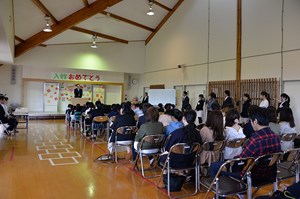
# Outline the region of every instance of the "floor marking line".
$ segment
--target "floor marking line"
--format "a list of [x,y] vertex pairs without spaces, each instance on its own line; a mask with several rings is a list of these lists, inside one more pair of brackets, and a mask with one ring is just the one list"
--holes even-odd
[[14,157],[14,147],[12,147],[11,150],[10,161],[13,161]]

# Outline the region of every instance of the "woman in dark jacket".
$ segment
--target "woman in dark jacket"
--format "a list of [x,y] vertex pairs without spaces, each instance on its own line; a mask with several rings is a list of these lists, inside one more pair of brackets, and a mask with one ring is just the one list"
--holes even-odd
[[[108,150],[110,151],[110,155],[114,153],[115,146],[114,148],[115,138],[116,132],[118,128],[128,126],[136,126],[136,122],[134,117],[134,113],[131,109],[131,103],[127,102],[125,103],[123,103],[121,109],[120,114],[122,115],[117,116],[111,128],[113,131],[109,139],[108,146]],[[135,135],[129,135],[131,136],[125,135],[118,135],[118,141],[127,140],[131,139],[134,140]],[[129,147],[127,150],[128,156],[131,156],[131,151]]]
[[251,99],[249,95],[250,94],[244,94],[243,97],[244,103],[242,109],[242,111],[240,115],[241,115],[241,123],[245,124],[249,121],[249,117],[248,110],[251,105]]
[[279,114],[283,107],[284,108],[290,108],[290,98],[286,93],[282,93],[281,96],[281,100],[279,104],[278,105],[277,113]]

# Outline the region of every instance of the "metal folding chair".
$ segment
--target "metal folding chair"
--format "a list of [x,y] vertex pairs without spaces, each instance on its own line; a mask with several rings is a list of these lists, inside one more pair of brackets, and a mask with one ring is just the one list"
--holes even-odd
[[226,147],[233,148],[238,148],[243,146],[245,141],[246,141],[246,138],[242,138],[240,139],[236,139],[227,141],[225,145]]
[[[146,177],[145,174],[145,170],[144,166],[143,157],[146,157],[153,156],[154,160],[157,161],[160,154],[161,154],[161,150],[164,139],[164,135],[160,134],[161,135],[150,135],[146,136],[141,140],[140,145],[136,152],[137,152],[137,156],[135,162],[134,169],[137,168],[138,170],[140,169],[144,178],[148,178],[157,177],[157,175],[155,176],[150,176]],[[140,167],[139,169],[138,163],[140,160]]]
[[216,175],[208,178],[202,178],[200,181],[201,185],[203,185],[207,190],[207,194],[206,192],[205,198],[207,197],[209,192],[213,192],[217,196],[214,198],[218,199],[220,196],[223,197],[237,195],[235,194],[247,193],[248,198],[252,198],[252,189],[251,182],[249,174],[249,171],[255,159],[249,156],[248,158],[240,158],[229,160],[223,163]]
[[[213,142],[205,142],[202,146],[202,153],[205,152],[211,152],[212,154],[212,161],[210,162],[214,162],[222,160],[223,150],[225,146],[225,142],[223,141],[215,141]],[[210,173],[209,172],[210,163],[205,162],[204,164],[200,165],[201,169],[201,171],[206,170],[206,172],[204,173],[200,172],[206,176]]]
[[[281,146],[283,151],[284,151],[294,148],[294,140],[296,139],[297,135],[296,133],[292,133],[288,134],[282,134],[280,138],[281,138]],[[290,148],[286,148],[290,146],[291,146]]]
[[284,152],[280,161],[277,166],[277,182],[283,181],[283,180],[291,178],[295,178],[296,179],[296,183],[299,182],[299,164],[300,152],[300,148],[296,148],[298,149],[292,149]]
[[170,180],[171,172],[174,173],[185,172],[195,170],[195,192],[191,194],[187,194],[179,196],[176,196],[176,198],[179,198],[194,195],[198,192],[199,176],[199,163],[198,159],[200,151],[201,151],[201,147],[199,143],[195,143],[190,146],[184,143],[178,143],[171,147],[170,151],[167,155],[165,163],[160,163],[163,167],[161,175],[157,184],[158,188],[160,184],[163,177],[165,171],[167,174],[167,188],[168,196],[171,197],[170,184]]
[[[100,135],[104,135],[104,132],[106,132],[106,138],[105,142],[109,139],[107,139],[108,137],[107,124],[109,120],[110,119],[106,116],[98,116],[93,118],[92,127],[92,135],[93,135],[95,130],[97,131],[96,136],[97,138]],[[96,128],[95,127],[97,124],[101,126]],[[98,133],[99,131],[99,135]]]
[[[226,160],[225,153],[226,155],[225,151],[228,149],[234,149],[234,152],[231,153],[229,158],[227,158],[227,159],[231,159],[237,156],[238,154],[239,156],[242,151],[242,148],[244,144],[244,143],[246,140],[246,138],[239,138],[241,139],[236,139],[227,141],[225,144],[224,153],[224,160],[225,158]],[[239,148],[240,150],[240,151],[238,150]]]
[[[251,171],[252,173],[253,168],[258,167],[262,168],[263,169],[272,169],[272,167],[277,166],[277,164],[282,156],[282,153],[280,152],[276,153],[275,153],[259,156],[259,157],[255,159],[254,163],[252,164]],[[255,183],[252,184],[255,189],[253,196],[254,196],[257,191],[262,187],[273,184],[273,191],[274,191],[278,190],[276,177],[277,179],[277,175],[275,172],[275,180],[271,179],[274,177],[269,175],[270,179],[256,179]],[[253,182],[253,178],[251,176],[252,182]]]
[[[115,145],[114,143],[115,150],[114,148],[115,156],[115,161],[117,164],[118,160],[118,147],[122,146],[123,147],[131,147],[133,144],[134,140],[134,136],[138,130],[136,126],[124,126],[126,127],[121,127],[116,130],[115,137]],[[124,137],[128,137],[125,139],[119,140],[120,135],[121,136],[124,138]]]
[[3,123],[0,119],[0,131],[1,129],[0,133],[5,133],[6,135],[10,135],[10,134],[7,129],[8,125]]

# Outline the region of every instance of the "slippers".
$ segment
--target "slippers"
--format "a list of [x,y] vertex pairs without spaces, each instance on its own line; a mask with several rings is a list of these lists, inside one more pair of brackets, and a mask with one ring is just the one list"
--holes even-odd
[[114,157],[110,154],[107,154],[100,156],[94,161],[106,161],[114,159],[112,158]]

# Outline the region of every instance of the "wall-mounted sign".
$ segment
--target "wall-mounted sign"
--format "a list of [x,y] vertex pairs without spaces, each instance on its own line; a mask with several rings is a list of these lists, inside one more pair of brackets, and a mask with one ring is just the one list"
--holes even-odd
[[71,73],[58,73],[55,72],[51,73],[51,79],[56,80],[63,80],[80,81],[85,81],[100,82],[100,75],[85,74]]

